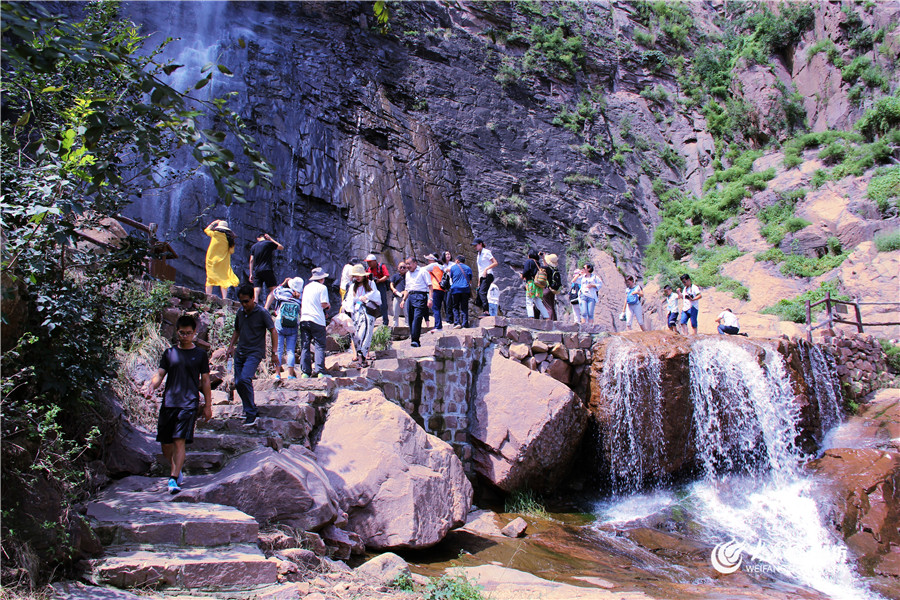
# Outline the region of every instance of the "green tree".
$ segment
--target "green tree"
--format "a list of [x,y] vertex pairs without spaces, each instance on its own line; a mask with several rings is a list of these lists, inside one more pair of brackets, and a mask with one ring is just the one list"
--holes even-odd
[[[71,557],[67,535],[70,518],[65,506],[84,490],[80,459],[92,456],[94,439],[104,434],[98,399],[115,368],[115,348],[126,341],[155,308],[152,297],[131,285],[149,252],[145,242],[131,235],[104,249],[85,239],[108,226],[108,220],[147,191],[173,182],[161,165],[181,152],[193,156],[197,165],[179,179],[204,169],[212,178],[223,202],[242,201],[248,188],[271,182],[271,167],[257,151],[239,115],[228,109],[228,98],[200,99],[195,94],[216,78],[232,75],[225,65],[207,65],[190,91],[175,90],[164,80],[182,66],[159,60],[161,47],[146,52],[136,25],[118,18],[115,2],[90,3],[81,20],[49,15],[40,3],[2,2],[2,122],[0,126],[2,265],[4,298],[16,292],[27,306],[25,323],[5,323],[21,329],[16,343],[2,348],[2,418],[3,552],[13,565],[32,568],[18,582],[36,582],[53,572],[25,556],[60,562]],[[60,499],[55,515],[33,501],[35,497]],[[3,574],[17,573],[6,563]]]

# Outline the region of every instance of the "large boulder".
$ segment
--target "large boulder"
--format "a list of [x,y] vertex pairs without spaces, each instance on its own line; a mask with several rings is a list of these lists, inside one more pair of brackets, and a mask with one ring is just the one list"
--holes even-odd
[[329,412],[315,452],[319,462],[338,492],[342,508],[349,514],[349,529],[359,534],[369,549],[430,547],[440,541],[450,529],[463,523],[471,503],[472,488],[463,471],[463,467],[450,445],[424,431],[399,407],[385,399],[381,390],[363,391],[342,390]]
[[898,564],[898,548],[900,544],[900,453],[876,449],[855,449],[840,448],[827,450],[822,457],[809,463],[808,468],[824,480],[830,505],[828,517],[835,529],[840,532],[848,546],[860,559],[861,564],[870,565],[875,573],[897,576],[897,572],[893,566]]
[[176,501],[216,503],[235,507],[262,522],[278,522],[305,530],[316,531],[335,521],[340,514],[336,493],[324,471],[320,468],[311,452],[301,446],[294,446],[278,452],[265,447],[240,456],[216,474],[189,479],[191,484],[175,497]]
[[507,492],[526,487],[538,490],[551,490],[566,475],[571,460],[586,428],[587,412],[578,398],[570,389],[550,376],[533,371],[519,363],[502,357],[496,349],[480,376],[473,407],[474,415],[470,427],[470,433],[474,448],[473,455],[476,471],[494,485]]

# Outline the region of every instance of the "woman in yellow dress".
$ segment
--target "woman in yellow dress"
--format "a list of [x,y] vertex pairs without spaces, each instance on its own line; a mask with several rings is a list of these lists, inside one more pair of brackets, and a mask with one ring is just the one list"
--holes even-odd
[[239,285],[239,280],[232,270],[230,259],[235,250],[235,236],[228,226],[227,222],[223,220],[215,220],[203,230],[211,239],[206,256],[206,295],[213,295],[213,286],[219,286],[223,300],[227,299],[228,287]]

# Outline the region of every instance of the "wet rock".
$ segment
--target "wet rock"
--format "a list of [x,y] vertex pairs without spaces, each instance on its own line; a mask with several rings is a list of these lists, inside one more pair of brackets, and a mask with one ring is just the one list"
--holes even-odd
[[487,510],[473,510],[467,517],[466,523],[461,529],[483,536],[493,536],[498,537],[502,535],[498,522],[499,516],[495,512]]
[[474,418],[470,426],[470,433],[474,443],[474,457],[476,471],[494,485],[508,492],[524,487],[540,490],[553,488],[565,475],[571,458],[585,430],[587,413],[573,392],[553,378],[534,372],[511,360],[504,358],[495,350],[488,366],[482,371],[478,387],[479,393],[474,402]]
[[348,528],[360,535],[367,547],[375,549],[402,547],[423,548],[439,542],[452,527],[462,524],[471,502],[472,489],[463,472],[463,467],[450,445],[424,432],[401,408],[386,400],[379,390],[360,392],[342,390],[328,414],[316,452],[319,461],[338,491],[342,506],[349,517]]
[[501,530],[502,535],[513,538],[523,537],[528,525],[526,521],[520,517],[518,517],[505,526]]

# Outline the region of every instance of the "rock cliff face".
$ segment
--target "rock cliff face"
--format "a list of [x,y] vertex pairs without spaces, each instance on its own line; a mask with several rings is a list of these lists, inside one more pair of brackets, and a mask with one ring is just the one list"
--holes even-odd
[[[728,17],[719,3],[688,3],[692,21],[685,47],[649,26],[645,10],[633,3],[512,3],[467,1],[392,3],[388,32],[379,30],[369,2],[128,3],[123,11],[150,32],[180,37],[165,52],[184,67],[175,73],[177,87],[188,87],[206,62],[227,64],[235,76],[217,76],[200,94],[236,92],[235,103],[277,174],[273,190],[254,190],[245,206],[219,206],[211,183],[202,178],[141,199],[130,211],[145,222],[156,222],[182,257],[176,264],[182,283],[203,284],[204,225],[216,216],[228,219],[239,237],[235,271],[245,271],[249,247],[259,231],[268,231],[287,248],[276,256],[278,275],[306,275],[312,266],[323,266],[333,275],[350,256],[374,252],[394,267],[405,254],[441,248],[471,256],[470,238],[484,236],[500,261],[501,304],[521,315],[524,295],[516,275],[528,244],[559,254],[566,275],[577,257],[608,253],[620,269],[639,270],[642,253],[658,220],[659,192],[651,182],[699,194],[717,156],[715,133],[698,105],[684,99],[695,85],[682,79],[682,67]],[[828,38],[846,42],[854,31],[885,29],[884,52],[868,51],[876,64],[897,49],[895,2],[849,15],[834,4],[814,6],[814,24],[765,64],[737,63],[730,81],[729,96],[744,101],[751,145],[783,137],[784,87],[796,89],[813,131],[849,127],[871,102],[870,96],[848,100],[851,86],[826,52],[809,53],[812,43]],[[577,245],[586,238],[594,250],[586,254]],[[652,28],[654,41],[644,39]]]

